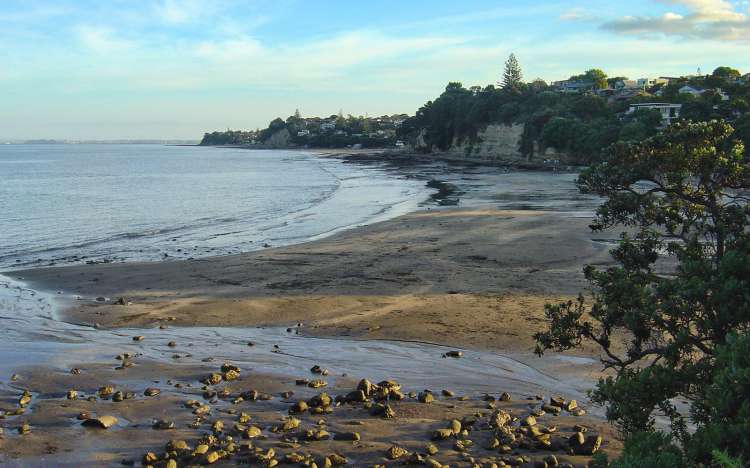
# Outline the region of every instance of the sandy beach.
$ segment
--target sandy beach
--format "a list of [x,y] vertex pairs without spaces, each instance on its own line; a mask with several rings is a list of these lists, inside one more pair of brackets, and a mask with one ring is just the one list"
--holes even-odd
[[[181,262],[91,265],[12,272],[38,289],[61,290],[81,297],[64,311],[66,321],[106,328],[153,327],[167,321],[178,326],[292,326],[302,321],[301,333],[319,336],[344,336],[362,339],[387,339],[421,341],[467,348],[528,352],[533,349],[531,335],[542,326],[543,304],[573,297],[586,287],[582,272],[582,264],[605,264],[609,258],[607,244],[592,240],[588,219],[567,217],[552,213],[482,209],[456,209],[418,212],[307,244],[236,255]],[[125,306],[114,304],[121,297],[130,304]]]
[[[585,287],[581,265],[608,263],[608,245],[588,230],[589,219],[544,212],[470,208],[421,211],[304,244],[235,255],[186,261],[87,265],[10,272],[34,289],[60,292],[62,321],[75,324],[75,332],[111,344],[111,356],[62,352],[53,367],[24,366],[0,393],[3,462],[12,466],[46,466],[53,458],[59,466],[92,466],[130,464],[165,466],[169,458],[188,464],[253,464],[269,466],[278,461],[326,467],[346,459],[348,465],[400,464],[405,460],[454,466],[551,463],[549,457],[583,467],[589,458],[570,449],[568,440],[582,425],[605,440],[600,450],[613,454],[621,448],[615,433],[595,408],[577,415],[549,407],[551,395],[578,399],[585,408],[585,391],[599,374],[595,354],[586,352],[564,359],[534,357],[532,334],[544,326],[543,304],[573,297]],[[383,419],[374,403],[352,403],[346,398],[365,379],[398,378],[401,390],[384,401],[396,416]],[[293,415],[295,429],[279,430],[297,400],[314,405],[322,390],[339,402]],[[119,424],[107,430],[83,429],[80,415],[115,415]],[[241,374],[214,384],[200,383],[228,361],[241,364]],[[498,440],[492,419],[507,413],[514,442]],[[432,434],[453,420],[461,421],[468,432],[451,434],[442,443]],[[23,415],[14,413],[21,390],[29,390],[32,400]],[[539,416],[533,434],[517,422],[531,413]],[[244,415],[248,415],[263,435],[247,437]],[[191,450],[169,451],[169,441],[186,441]],[[461,359],[440,358],[450,350],[461,350],[466,355]],[[426,404],[417,395],[428,389],[435,402]],[[121,390],[120,403],[101,389]],[[159,388],[159,396],[144,396],[147,387]],[[24,422],[30,425],[31,434],[17,435]],[[312,362],[326,370],[323,375],[310,371]],[[208,445],[209,453],[193,452],[199,445]],[[393,459],[394,445],[406,453]],[[65,399],[70,389],[79,392],[74,399]],[[510,392],[510,401],[500,401],[502,392]],[[195,415],[205,405],[211,413]],[[433,438],[437,452],[425,445]],[[312,388],[319,379],[326,387]],[[167,430],[152,429],[164,423]]]

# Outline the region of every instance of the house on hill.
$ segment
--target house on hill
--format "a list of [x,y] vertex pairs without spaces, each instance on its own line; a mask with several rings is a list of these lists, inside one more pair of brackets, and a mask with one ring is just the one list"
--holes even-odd
[[565,80],[561,81],[553,82],[553,86],[558,92],[565,93],[583,93],[593,91],[595,87],[595,83],[588,81],[584,81]]
[[689,85],[686,85],[680,88],[679,87],[678,93],[681,94],[689,94],[694,96],[698,96],[702,95],[705,91],[706,90],[696,88]]
[[636,104],[631,104],[626,114],[632,114],[639,110],[655,110],[659,111],[662,117],[662,125],[666,126],[671,124],[673,120],[680,118],[680,113],[682,106],[681,104],[659,103],[638,103]]

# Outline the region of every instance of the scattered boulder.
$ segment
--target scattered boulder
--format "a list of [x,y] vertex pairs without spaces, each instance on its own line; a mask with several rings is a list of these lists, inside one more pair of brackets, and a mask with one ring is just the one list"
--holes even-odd
[[90,418],[83,421],[82,425],[86,427],[99,428],[104,429],[108,429],[116,424],[118,420],[116,417],[112,416],[105,415],[94,418]]

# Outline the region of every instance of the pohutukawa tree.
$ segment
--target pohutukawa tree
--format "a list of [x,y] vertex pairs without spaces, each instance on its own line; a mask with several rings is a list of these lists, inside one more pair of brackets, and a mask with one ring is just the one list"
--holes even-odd
[[[605,198],[591,227],[597,231],[615,227],[625,227],[618,246],[612,252],[616,265],[602,270],[589,265],[583,270],[592,290],[578,300],[545,307],[550,328],[535,335],[539,355],[548,350],[565,351],[589,341],[601,348],[604,367],[614,370],[613,376],[600,380],[592,395],[592,401],[606,405],[607,415],[629,437],[654,431],[655,414],[665,415],[671,422],[671,435],[680,440],[686,466],[710,462],[712,449],[750,460],[750,358],[742,350],[750,350],[750,240],[748,234],[750,179],[750,167],[741,142],[732,140],[733,128],[722,121],[700,123],[680,122],[642,143],[612,146],[606,160],[583,171],[576,184],[583,193],[596,194]],[[689,401],[689,411],[676,407],[679,400]],[[694,423],[695,431],[688,431],[689,422]]]
[[521,90],[523,86],[523,76],[521,67],[515,55],[512,52],[505,64],[505,68],[501,82],[499,83],[504,90],[517,92]]

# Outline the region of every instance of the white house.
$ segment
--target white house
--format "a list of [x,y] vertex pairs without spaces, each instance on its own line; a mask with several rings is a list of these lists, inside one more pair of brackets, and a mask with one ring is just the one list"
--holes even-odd
[[641,78],[636,81],[638,87],[648,88],[653,87],[659,85],[665,85],[669,83],[669,79],[662,77],[658,78]]
[[659,103],[640,103],[636,104],[631,104],[626,114],[631,114],[642,109],[650,109],[660,111],[662,118],[662,124],[666,126],[672,123],[672,121],[679,118],[682,106],[681,104]]
[[694,96],[698,96],[704,93],[706,91],[704,90],[695,88],[691,86],[687,85],[685,85],[678,90],[679,94],[690,94]]
[[335,130],[336,126],[335,122],[326,122],[322,124],[321,125],[320,127],[322,131],[330,131]]
[[297,132],[297,136],[300,137],[309,136],[311,131],[304,129]]

